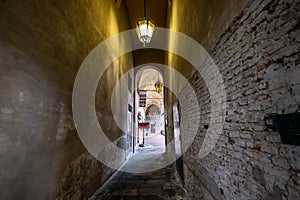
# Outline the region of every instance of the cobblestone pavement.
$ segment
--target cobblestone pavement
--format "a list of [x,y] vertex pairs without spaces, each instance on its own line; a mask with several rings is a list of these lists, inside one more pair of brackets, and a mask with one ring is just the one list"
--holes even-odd
[[[173,164],[159,170],[151,172],[143,173],[130,173],[119,171],[113,175],[111,179],[94,194],[89,200],[189,200],[181,184],[178,180],[177,176],[174,172],[174,166]],[[139,170],[144,169],[149,170],[147,167],[152,166],[157,163],[161,164],[167,160],[165,154],[159,153],[146,154],[142,153],[140,154],[136,154],[130,158],[127,162],[123,167],[123,169],[133,168]]]

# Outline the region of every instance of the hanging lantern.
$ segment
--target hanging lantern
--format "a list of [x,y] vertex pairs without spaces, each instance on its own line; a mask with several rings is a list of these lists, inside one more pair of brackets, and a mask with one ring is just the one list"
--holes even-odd
[[144,0],[144,18],[141,19],[137,21],[136,25],[136,29],[138,37],[138,39],[142,42],[145,47],[146,45],[146,44],[150,43],[154,30],[155,25],[154,21],[147,17],[147,15],[146,0]]
[[155,25],[153,21],[150,19],[144,18],[142,19],[137,21],[136,27],[136,31],[137,31],[138,38],[144,45],[145,46],[151,41]]
[[163,85],[159,80],[155,83],[154,87],[155,86],[156,93],[157,92],[159,93],[162,92],[163,88]]

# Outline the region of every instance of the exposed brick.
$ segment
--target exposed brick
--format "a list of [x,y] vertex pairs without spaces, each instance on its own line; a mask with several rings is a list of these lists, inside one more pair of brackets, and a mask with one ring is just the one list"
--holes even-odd
[[[300,107],[299,64],[300,40],[298,22],[296,18],[300,5],[296,0],[255,0],[249,2],[247,7],[222,36],[219,42],[211,54],[224,78],[227,95],[227,104],[226,117],[222,135],[219,139],[217,144],[209,155],[201,159],[196,157],[205,136],[206,130],[200,127],[198,134],[193,144],[184,155],[184,162],[186,166],[186,187],[195,199],[215,199],[203,182],[199,174],[190,171],[192,164],[208,170],[204,172],[218,185],[222,199],[231,199],[235,200],[246,199],[276,199],[300,199],[299,188],[299,173],[294,172],[300,168],[299,160],[300,148],[295,146],[282,144],[279,133],[267,128],[264,123],[264,117],[271,113],[286,113],[298,111]],[[200,118],[202,123],[209,124],[211,105],[209,93],[202,78],[192,83],[201,106]],[[193,110],[186,110],[182,117],[190,115]],[[188,135],[188,131],[181,127],[183,134]],[[188,117],[183,121],[189,121]]]

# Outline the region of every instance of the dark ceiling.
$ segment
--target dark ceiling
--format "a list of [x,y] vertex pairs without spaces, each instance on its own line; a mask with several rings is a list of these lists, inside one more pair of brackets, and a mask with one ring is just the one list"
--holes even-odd
[[[146,1],[147,9],[147,16],[151,18],[151,19],[155,21],[157,27],[165,27],[165,20],[166,14],[167,0],[148,0]],[[131,27],[132,28],[134,28],[137,20],[144,17],[144,0],[125,0],[125,3],[127,7],[130,19]]]

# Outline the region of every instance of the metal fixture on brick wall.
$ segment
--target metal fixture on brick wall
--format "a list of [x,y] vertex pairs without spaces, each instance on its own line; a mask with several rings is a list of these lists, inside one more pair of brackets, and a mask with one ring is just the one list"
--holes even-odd
[[296,145],[300,145],[300,113],[294,113],[290,114],[270,114],[269,116],[265,117],[265,125],[269,128],[274,129],[279,131],[281,139],[282,142],[286,144]]

